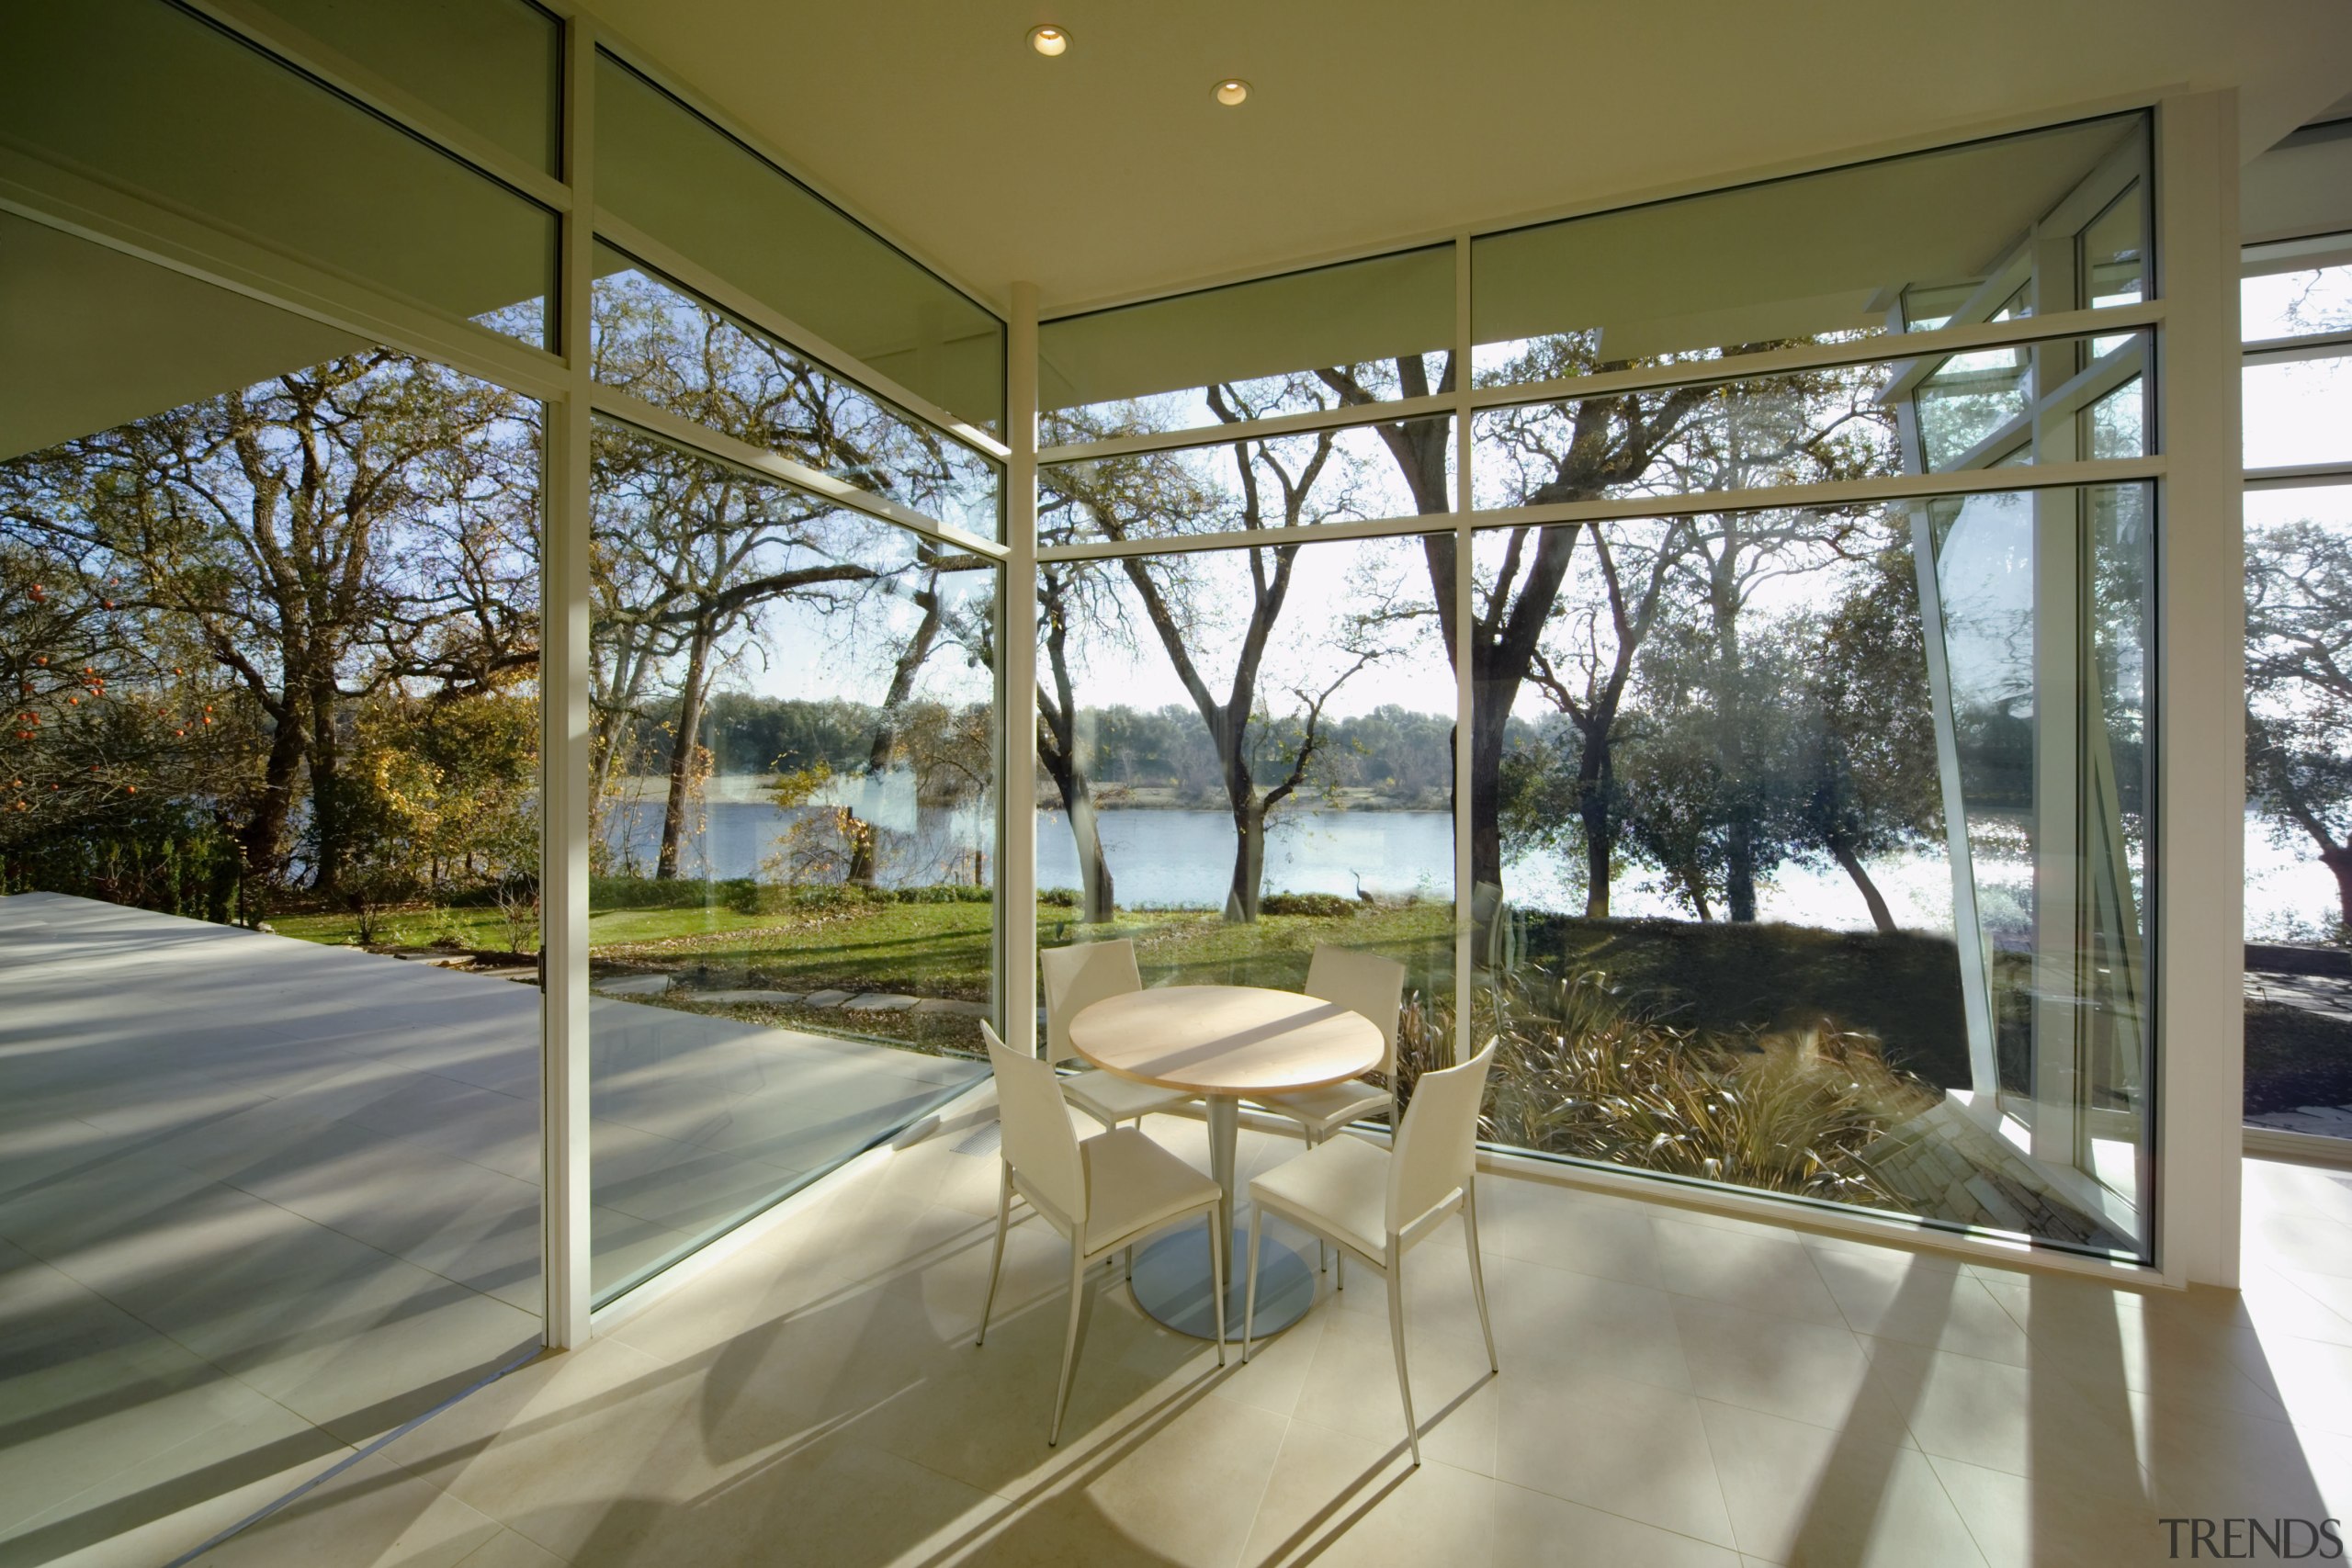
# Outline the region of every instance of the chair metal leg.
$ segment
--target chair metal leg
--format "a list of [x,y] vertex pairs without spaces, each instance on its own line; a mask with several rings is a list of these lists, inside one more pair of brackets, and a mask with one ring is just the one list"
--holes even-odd
[[1463,1213],[1474,1294],[1489,1358],[1490,1371],[1498,1371],[1498,1362],[1492,1333],[1484,1282],[1474,1187],[1465,1184]]
[[1009,1223],[1010,1206],[1012,1191],[1010,1165],[1001,1167],[999,1215],[994,1240],[989,1284],[975,1347],[984,1344],[986,1332],[992,1310],[993,1299],[998,1288],[1001,1261]]
[[[1328,1271],[1329,1267],[1329,1247],[1325,1238],[1318,1234],[1317,1238],[1318,1258],[1318,1272]],[[1311,1127],[1305,1130],[1304,1139],[1306,1149],[1311,1152],[1318,1143]]]
[[1211,1254],[1217,1358],[1217,1364],[1222,1368],[1226,1363],[1227,1262],[1229,1248],[1223,1244],[1214,1209],[1208,1213],[1206,1228]]
[[1132,1283],[1135,1259],[1135,1247],[1132,1243],[1125,1250],[1125,1276],[1127,1282]]
[[1421,1461],[1418,1438],[1418,1428],[1410,1394],[1405,1338],[1404,1303],[1401,1285],[1401,1253],[1396,1238],[1392,1234],[1386,1248],[1387,1290],[1393,1347],[1412,1461],[1417,1468]]
[[1245,1364],[1249,1361],[1254,1327],[1254,1311],[1260,1268],[1260,1219],[1262,1206],[1252,1202],[1250,1228],[1250,1247],[1245,1304],[1244,1338],[1242,1359]]
[[1078,1241],[1073,1237],[1071,1244],[1070,1300],[1064,1354],[1053,1420],[1049,1434],[1049,1446],[1057,1445],[1072,1382],[1073,1369],[1080,1342],[1085,1286],[1083,1255]]

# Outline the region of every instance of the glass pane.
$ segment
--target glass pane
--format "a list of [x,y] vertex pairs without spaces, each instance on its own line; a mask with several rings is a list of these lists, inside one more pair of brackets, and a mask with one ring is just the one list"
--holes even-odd
[[2103,308],[2141,302],[2145,297],[2145,259],[2144,210],[2136,181],[2086,229],[2082,237],[2081,284],[2077,296],[2078,308]]
[[74,7],[34,7],[14,20],[10,49],[0,52],[0,130],[173,204],[537,345],[551,344],[556,217],[187,13],[145,0],[95,0]]
[[1039,537],[1053,542],[1168,536],[1307,525],[1365,518],[1395,517],[1451,510],[1451,419],[1408,421],[1381,429],[1361,426],[1050,466],[1040,469]]
[[2248,468],[2335,462],[2352,457],[2352,359],[2341,356],[2248,364],[2243,374],[2244,465]]
[[397,6],[368,0],[261,0],[264,5],[329,46],[545,173],[560,175],[562,31],[556,18],[526,0],[403,0]]
[[978,1021],[994,1015],[995,713],[989,639],[997,587],[991,564],[601,421],[595,438],[592,969],[593,1291],[603,1301],[927,1112],[985,1075]]
[[1001,471],[992,460],[690,295],[616,251],[599,245],[592,309],[592,372],[600,382],[749,443],[778,453],[984,538],[1000,536]]
[[2147,491],[2127,486],[1830,511],[1804,509],[1481,532],[1475,568],[1476,668],[1473,767],[1474,950],[1481,956],[1473,1033],[1500,1032],[1495,1122],[1503,1139],[1544,1151],[2143,1257],[2147,1021],[2144,991]]
[[1316,946],[1327,943],[1385,953],[1408,969],[1400,1059],[1404,1077],[1451,1062],[1453,1034],[1453,668],[1436,623],[1432,581],[1451,581],[1453,539],[1440,536],[1040,565],[1039,942],[1044,946],[1117,937],[1135,941],[1146,984],[1239,984],[1298,990]]
[[[1710,358],[1804,341],[1828,341],[1949,323],[1964,309],[1970,321],[1990,320],[2011,300],[2031,263],[2021,244],[2039,224],[2054,220],[2072,234],[2110,201],[2117,160],[2136,159],[2146,135],[2143,118],[2103,119],[1484,237],[1473,248],[1475,371],[1482,383],[1531,380],[1624,366]],[[2096,195],[2091,211],[2074,209]]]
[[1047,444],[1084,440],[1098,419],[1114,419],[1153,430],[1210,425],[1233,417],[1233,405],[1249,404],[1250,417],[1296,412],[1330,383],[1345,386],[1351,400],[1397,398],[1451,389],[1441,359],[1424,369],[1420,356],[1445,349],[1453,335],[1453,248],[1443,245],[1043,322],[1040,328],[1040,386]]
[[2344,1002],[2352,990],[2352,620],[2342,608],[2352,595],[2352,486],[2248,491],[2245,502],[2247,564],[2248,797],[2245,892],[2247,990],[2245,1026],[2245,1114],[2250,1124],[2331,1137],[2352,1137],[2352,1022]]
[[2248,343],[2352,329],[2352,236],[2335,235],[2282,244],[2247,247],[2247,273],[2241,285],[2242,337]]
[[0,222],[1,354],[13,382],[60,392],[33,426],[18,393],[0,402],[0,669],[9,701],[0,748],[0,1255],[1,1560],[164,1562],[347,1457],[358,1430],[392,1431],[537,1349],[541,1337],[538,931],[540,406],[495,387],[12,218]]
[[1004,390],[1003,328],[987,310],[611,57],[599,55],[597,77],[597,193],[600,205],[905,388],[978,425],[1000,425]]
[[[1933,361],[1866,365],[1482,411],[1476,417],[1474,493],[1481,510],[1580,499],[1740,489],[1996,466],[2005,461],[2070,460],[2078,455],[2114,457],[2143,456],[2139,401],[2150,340],[2142,333],[2101,340],[2107,379],[2080,385],[2037,413],[2036,381],[2063,387],[2090,360],[2091,339],[1956,354]],[[2079,442],[2074,431],[2079,416],[2089,434]]]

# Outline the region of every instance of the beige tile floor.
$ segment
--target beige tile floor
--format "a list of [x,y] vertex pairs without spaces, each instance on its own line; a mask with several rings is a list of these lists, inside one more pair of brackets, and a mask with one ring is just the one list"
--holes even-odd
[[[2352,1513],[2352,1178],[2278,1164],[2248,1164],[2246,1291],[2146,1294],[1730,1220],[1509,1177],[1484,1179],[1486,1264],[1503,1370],[1487,1374],[1457,1238],[1441,1237],[1409,1259],[1407,1312],[1427,1463],[1406,1466],[1381,1292],[1369,1274],[1240,1366],[1142,1318],[1115,1280],[1098,1290],[1062,1448],[1044,1445],[1062,1325],[1060,1244],[1035,1224],[1014,1231],[997,1328],[975,1348],[997,1171],[988,1135],[954,1123],[922,1145],[870,1156],[702,1273],[578,1352],[546,1358],[441,1415],[207,1555],[207,1568],[257,1564],[1476,1563],[1644,1564],[2123,1564],[2167,1562],[2163,1516],[2341,1517]],[[1154,1117],[1150,1133],[1191,1159],[1206,1157],[1199,1123]],[[1245,1132],[1244,1164],[1260,1169],[1296,1145]]]

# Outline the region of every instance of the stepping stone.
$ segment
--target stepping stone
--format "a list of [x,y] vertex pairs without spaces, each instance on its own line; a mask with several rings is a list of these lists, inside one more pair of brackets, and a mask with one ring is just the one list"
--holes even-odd
[[912,1010],[921,1015],[948,1015],[976,1018],[986,1018],[990,1010],[986,1003],[947,998],[925,998],[917,1002]]
[[842,1004],[844,1010],[869,1012],[895,1012],[910,1010],[918,1005],[918,998],[910,996],[884,993],[865,993],[854,997]]
[[671,977],[663,973],[616,976],[594,983],[592,989],[599,994],[616,997],[652,995],[662,993],[670,988]]
[[701,991],[684,993],[684,998],[692,1001],[731,1006],[743,1005],[782,1006],[798,1004],[802,999],[802,994],[777,990],[752,988]]
[[838,1007],[853,998],[854,993],[837,989],[827,989],[808,995],[804,999],[806,1005],[812,1008],[827,1009]]

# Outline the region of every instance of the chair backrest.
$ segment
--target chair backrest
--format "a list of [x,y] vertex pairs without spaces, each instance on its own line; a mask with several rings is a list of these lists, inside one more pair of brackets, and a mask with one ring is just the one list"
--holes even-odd
[[1047,1060],[1057,1063],[1075,1054],[1069,1038],[1069,1021],[1086,1007],[1107,998],[1142,989],[1133,942],[1127,939],[1116,939],[1042,950],[1039,954],[1046,995]]
[[998,1098],[1003,1158],[1035,1196],[1056,1208],[1067,1220],[1081,1224],[1087,1219],[1088,1198],[1082,1155],[1055,1072],[1048,1063],[1011,1051],[984,1021],[981,1026],[989,1051]]
[[1371,1020],[1380,1030],[1385,1043],[1380,1072],[1394,1075],[1402,993],[1406,978],[1405,965],[1385,956],[1320,943],[1314,950],[1305,987],[1306,994],[1349,1009]]
[[1445,1199],[1455,1189],[1467,1187],[1475,1168],[1476,1128],[1488,1071],[1498,1046],[1492,1038],[1475,1057],[1454,1067],[1421,1074],[1396,1135],[1388,1173],[1385,1222],[1392,1233],[1403,1230]]

